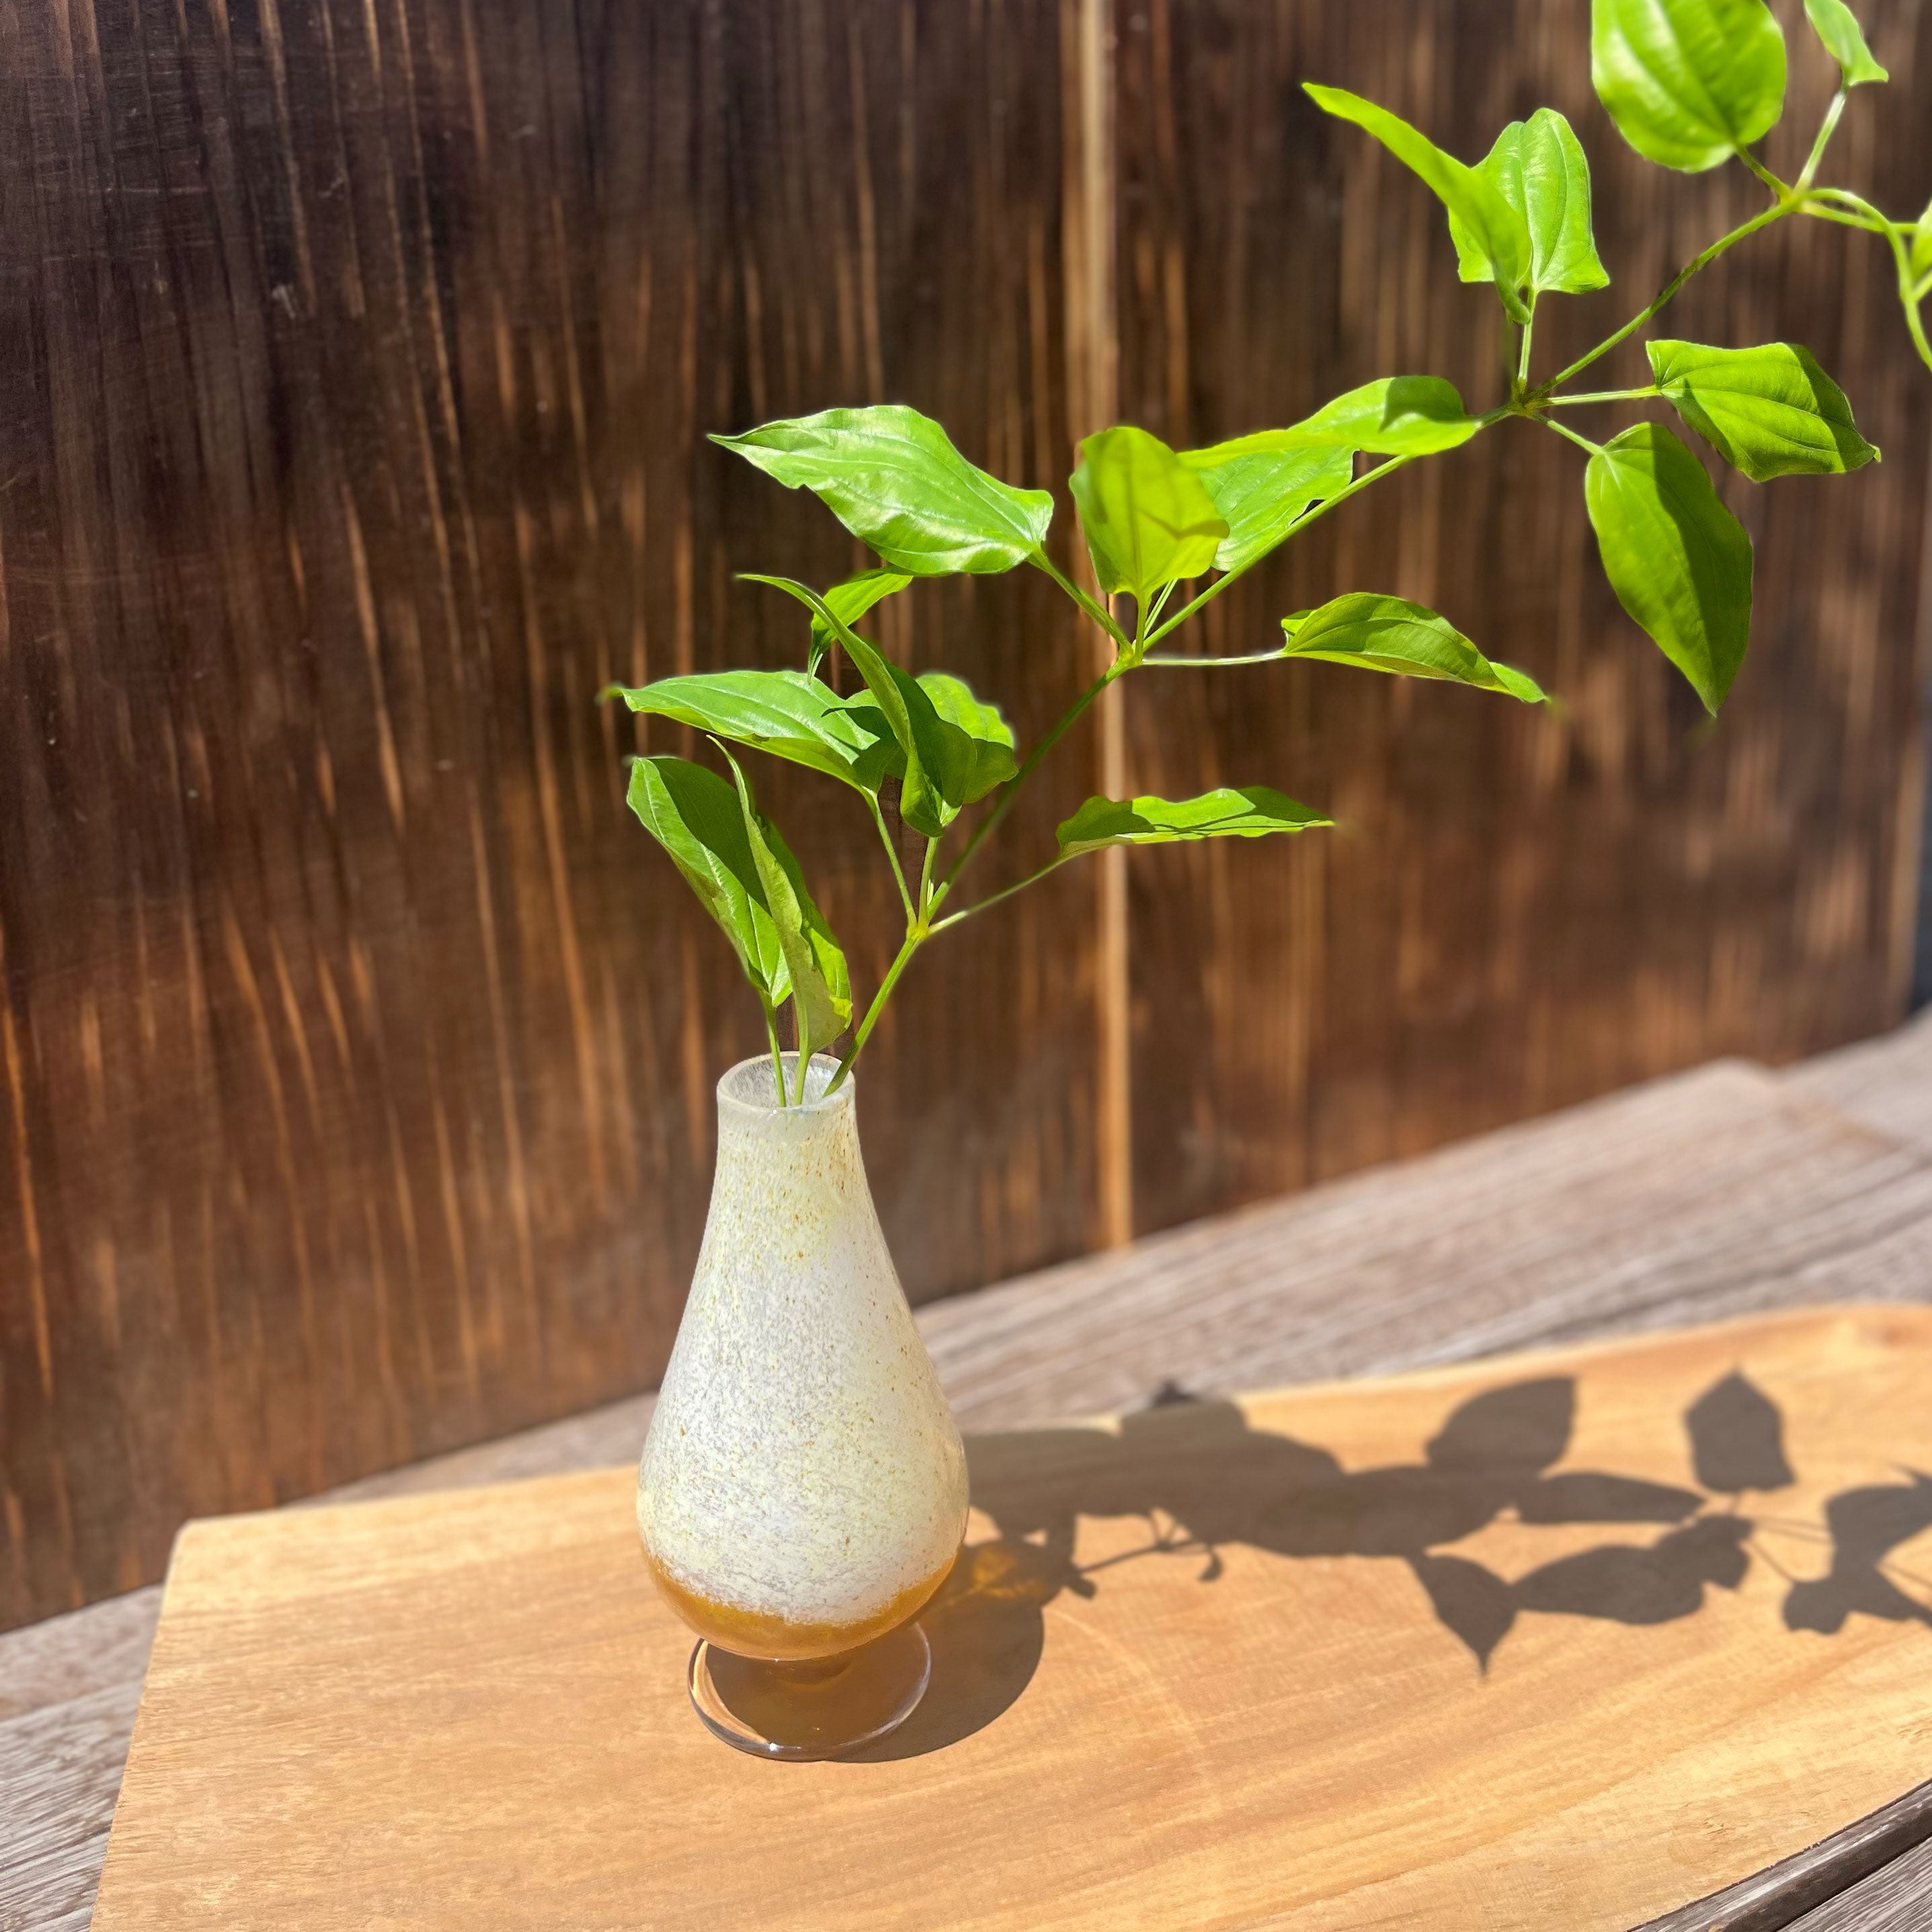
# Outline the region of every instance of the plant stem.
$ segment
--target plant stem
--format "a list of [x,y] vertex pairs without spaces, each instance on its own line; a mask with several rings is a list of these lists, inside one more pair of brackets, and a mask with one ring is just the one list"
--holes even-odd
[[1529,319],[1522,326],[1520,348],[1516,377],[1516,389],[1519,394],[1527,389],[1530,368],[1533,333],[1534,291],[1529,297]]
[[932,904],[932,877],[939,842],[937,838],[928,840],[922,866],[920,888],[918,918],[923,918],[930,910]]
[[1003,818],[1013,800],[1046,754],[1119,673],[1124,660],[1118,659],[1082,693],[1034,748],[1014,777],[1001,790],[990,813],[979,823],[935,892],[932,903],[935,906],[948,892],[984,842]]
[[1797,202],[1781,200],[1720,237],[1678,271],[1648,304],[1615,332],[1534,392],[1534,400],[1548,400],[1552,392],[1624,341],[1664,308],[1686,281],[1744,238],[1796,211]]
[[1538,418],[1546,428],[1594,455],[1604,454],[1602,446],[1572,431],[1562,424],[1547,418]]
[[1812,148],[1794,185],[1801,195],[1810,188],[1826,148],[1846,105],[1849,89],[1841,83],[1828,106]]
[[1150,656],[1142,659],[1143,666],[1152,668],[1174,668],[1243,665],[1282,659],[1292,654],[1282,647],[1264,652],[1232,656],[1198,655],[1171,655]]
[[[1365,473],[1298,519],[1280,540],[1282,543],[1300,534],[1303,530],[1371,484],[1416,459],[1411,455],[1395,456]],[[1221,577],[1144,639],[1142,649],[1149,649],[1190,620],[1193,615],[1280,546],[1279,543]],[[1505,406],[1479,420],[1479,428],[1484,428],[1511,411]]]
[[826,1096],[836,1092],[847,1078],[852,1065],[868,1040],[902,974],[928,934],[928,929],[916,922],[908,932],[902,945],[870,1004],[850,1046],[838,1065],[826,1089]]
[[916,919],[916,912],[901,861],[886,823],[876,794],[868,790],[865,794],[872,818],[889,858],[908,923]]
[[1738,159],[1747,169],[1763,183],[1781,202],[1790,196],[1791,190],[1755,156],[1745,149],[1740,148],[1736,150]]
[[1109,612],[1060,572],[1042,550],[1033,554],[1028,560],[1049,577],[1080,609],[1114,640],[1118,650],[1124,652],[1130,648],[1129,638]]
[[1544,406],[1560,406],[1656,398],[1662,393],[1654,385],[1641,388],[1551,396],[1544,399]]
[[767,1003],[764,1009],[770,1049],[778,1105],[782,1108],[787,1105],[785,1082],[781,1048],[777,1033],[776,1008]]
[[1844,203],[1877,224],[1879,231],[1883,232],[1893,252],[1900,296],[1908,328],[1918,353],[1929,370],[1932,368],[1932,346],[1928,344],[1918,306],[1920,298],[1912,274],[1910,251],[1900,230],[1902,225],[1892,223],[1864,199],[1843,189],[1816,191]]
[[1084,856],[1078,854],[1059,856],[1034,872],[978,902],[962,908],[937,922],[930,930],[935,935],[1024,890],[1070,861],[1070,858]]
[[1893,224],[1882,220],[1874,222],[1858,214],[1840,208],[1819,206],[1820,200],[1836,190],[1815,190],[1806,198],[1801,212],[1809,218],[1851,226],[1863,232],[1885,235]]

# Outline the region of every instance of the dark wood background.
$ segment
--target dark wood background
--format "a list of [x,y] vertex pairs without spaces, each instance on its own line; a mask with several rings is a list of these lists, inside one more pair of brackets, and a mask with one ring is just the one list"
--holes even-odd
[[[912,401],[1002,476],[1062,490],[1076,436],[1115,412],[1179,442],[1281,422],[1375,374],[1438,370],[1483,406],[1502,380],[1493,298],[1460,286],[1436,206],[1362,136],[1316,116],[1297,83],[1322,77],[1384,99],[1466,156],[1543,100],[1570,113],[1594,164],[1609,294],[1545,304],[1546,355],[1600,333],[1752,198],[1742,178],[1666,176],[1629,154],[1588,93],[1585,0],[711,0],[8,2],[0,10],[0,1624],[40,1616],[155,1576],[184,1515],[268,1504],[644,1384],[662,1365],[703,1220],[715,1076],[760,1037],[728,952],[620,806],[620,755],[640,738],[591,702],[606,680],[796,656],[800,626],[733,569],[832,577],[860,560],[824,513],[704,442],[706,430],[872,396]],[[1421,596],[1563,694],[1560,715],[1316,667],[1137,679],[1017,818],[1016,868],[1087,790],[1270,780],[1346,818],[1333,838],[1151,855],[1071,873],[922,958],[865,1066],[868,1159],[909,1289],[932,1296],[1730,1050],[1780,1059],[1877,1028],[1899,1012],[1909,967],[1932,387],[1911,362],[1877,249],[1814,224],[1714,272],[1672,318],[1681,333],[1806,340],[1843,379],[1886,461],[1847,481],[1724,484],[1759,543],[1754,655],[1716,729],[1617,610],[1590,554],[1574,449],[1502,431],[1357,506],[1216,606],[1207,643],[1251,646],[1281,611],[1354,586]],[[1042,579],[920,585],[880,626],[906,661],[957,668],[1035,734],[1083,682],[1090,650]],[[1932,177],[1927,10],[1874,4],[1873,38],[1895,76],[1847,115],[1838,176],[1915,208]],[[868,984],[888,957],[893,907],[852,801],[805,774],[758,774]],[[1828,70],[1794,32],[1794,118],[1814,117]]]

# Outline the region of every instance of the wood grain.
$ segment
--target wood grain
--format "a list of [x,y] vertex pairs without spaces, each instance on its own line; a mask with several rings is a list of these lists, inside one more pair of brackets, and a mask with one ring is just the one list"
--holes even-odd
[[1816,1845],[1717,1893],[1649,1922],[1638,1932],[1785,1932],[1786,1928],[1805,1928],[1805,1932],[1849,1932],[1863,1925],[1856,1912],[1876,1892],[1887,1897],[1909,1893],[1932,1830],[1932,1783],[1927,1783]]
[[1889,1798],[1924,1763],[1928,1606],[1877,1615],[1887,1556],[1852,1521],[1871,1498],[1917,1494],[1897,1468],[1932,1457],[1922,1390],[1932,1358],[1932,1311],[1900,1309],[1800,1316],[1232,1403],[1168,1405],[1118,1424],[975,1438],[975,1519],[953,1588],[930,1615],[938,1662],[929,1709],[867,1763],[775,1769],[722,1750],[684,1707],[686,1632],[652,1594],[636,1559],[628,1469],[341,1510],[283,1512],[190,1526],[178,1543],[96,1909],[97,1928],[470,1923],[482,1899],[502,1925],[896,1924],[908,1901],[958,1927],[1358,1926],[1364,1922],[1610,1932],[1784,1855]]
[[1921,1844],[1834,1898],[1822,1904],[1791,1924],[1790,1932],[1914,1932],[1932,1918],[1932,1844]]
[[[866,396],[900,396],[941,416],[967,452],[1018,482],[1050,482],[1068,468],[1059,16],[1052,6],[917,9],[889,0],[776,8],[408,0],[232,9],[124,1],[78,12],[31,3],[0,13],[0,1626],[152,1579],[184,1516],[274,1502],[592,1403],[652,1380],[666,1355],[704,1215],[716,1076],[759,1043],[755,1008],[689,896],[621,808],[620,756],[638,742],[591,701],[608,680],[797,656],[796,614],[730,574],[754,565],[828,580],[855,560],[830,519],[703,442],[705,430]],[[1076,882],[922,963],[868,1059],[864,1086],[874,1186],[915,1296],[979,1282],[1078,1250],[1095,1238],[1096,976],[1090,887]],[[1027,579],[920,588],[880,631],[908,662],[964,668],[1034,734],[1079,688],[1056,592]],[[882,969],[894,914],[865,818],[836,786],[759,775],[867,981]],[[1093,786],[1077,748],[1036,804],[1048,824]]]
[[[1923,1163],[1888,1158],[1884,1142],[1760,1072],[1725,1066],[1315,1191],[1278,1216],[1264,1210],[918,1312],[956,1409],[977,1429],[1141,1405],[1165,1385],[1222,1394],[1251,1380],[1352,1372],[1471,1349],[1452,1326],[1456,1310],[1487,1322],[1502,1305],[1520,1344],[1646,1321],[1696,1319],[1700,1294],[1720,1292],[1731,1306],[1774,1308],[1814,1297],[1922,1293],[1929,1267],[1910,1247],[1922,1219]],[[128,1723],[158,1600],[152,1588],[0,1638],[0,1675],[20,1714],[40,1713],[32,1754],[0,1722],[0,1787],[32,1796],[51,1740],[70,1763],[92,1753],[98,1790],[118,1782],[128,1730],[102,1736],[86,1698],[118,1682]],[[363,1480],[338,1493],[344,1498],[411,1493],[618,1463],[635,1454],[652,1400],[646,1396]],[[62,1901],[91,1898],[104,1845],[100,1811],[80,1802],[45,1828],[64,1838],[4,1899],[0,1927],[38,1928]],[[1808,1909],[1820,1876],[1868,1870],[1871,1834],[1855,1833],[1751,1884],[1749,1901],[1760,1913]],[[0,1804],[0,1870],[26,1864],[8,1820],[40,1814]],[[1708,1916],[1670,1922],[1668,1932],[1707,1932]],[[1806,1267],[1781,1264],[1806,1227]],[[1641,1293],[1654,1269],[1666,1292],[1660,1303]]]
[[[1932,397],[1901,328],[1887,262],[1839,230],[1796,222],[1720,262],[1673,305],[1660,327],[1697,340],[1805,342],[1844,379],[1886,458],[1853,478],[1720,483],[1757,544],[1752,654],[1715,728],[1608,591],[1581,508],[1581,454],[1556,437],[1510,423],[1350,504],[1210,607],[1197,648],[1229,652],[1264,649],[1281,615],[1352,588],[1389,590],[1426,602],[1564,700],[1555,714],[1321,664],[1141,676],[1126,686],[1129,765],[1136,790],[1185,794],[1207,783],[1268,782],[1337,814],[1344,830],[1282,850],[1234,842],[1136,855],[1132,868],[1136,1224],[1154,1229],[1731,1052],[1776,1062],[1873,1032],[1900,1017],[1909,965],[1916,850],[1918,695],[1932,621],[1924,566]],[[1567,113],[1588,154],[1608,291],[1541,303],[1536,370],[1552,374],[1636,310],[1678,265],[1758,205],[1762,192],[1738,169],[1691,178],[1650,166],[1624,145],[1592,94],[1582,0],[1503,0],[1482,6],[1122,0],[1120,85],[1121,410],[1181,446],[1298,419],[1324,398],[1379,375],[1444,374],[1480,411],[1504,394],[1501,314],[1490,291],[1460,284],[1438,205],[1367,136],[1316,111],[1300,83],[1324,80],[1382,100],[1460,157],[1480,157],[1503,122],[1546,102]],[[1932,171],[1932,10],[1908,1],[1874,21],[1894,81],[1856,100],[1827,170],[1888,204],[1917,208]],[[1795,170],[1834,78],[1794,0],[1780,0],[1793,78],[1770,163]],[[1598,364],[1592,387],[1648,380],[1634,346]],[[1607,434],[1628,412],[1590,410],[1585,434]]]
[[1903,1142],[1932,1152],[1932,1012],[1928,1012],[1893,1034],[1817,1057],[1790,1070],[1786,1078],[1792,1088],[1826,1102],[1838,1112]]

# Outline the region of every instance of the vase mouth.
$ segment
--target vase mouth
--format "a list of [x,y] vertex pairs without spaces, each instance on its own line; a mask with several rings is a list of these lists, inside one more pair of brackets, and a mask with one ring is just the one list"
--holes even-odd
[[[806,1072],[805,1097],[801,1102],[780,1106],[774,1066],[770,1054],[754,1056],[736,1064],[720,1078],[716,1090],[720,1114],[748,1120],[782,1118],[826,1117],[852,1108],[855,1080],[850,1074],[835,1093],[826,1092],[840,1063],[832,1055],[814,1053]],[[788,1094],[796,1080],[799,1055],[794,1051],[781,1054]]]

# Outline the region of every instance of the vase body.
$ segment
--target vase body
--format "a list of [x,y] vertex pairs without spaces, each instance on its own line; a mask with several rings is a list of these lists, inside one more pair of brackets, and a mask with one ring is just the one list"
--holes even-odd
[[832,1657],[866,1643],[916,1614],[944,1578],[963,1537],[968,1497],[964,1448],[887,1251],[864,1173],[851,1080],[826,1098],[835,1062],[820,1056],[808,1068],[805,1104],[780,1108],[770,1060],[744,1061],[719,1081],[717,1166],[700,1256],[639,1466],[636,1516],[646,1556],[659,1589],[700,1636],[747,1658],[796,1660]]

